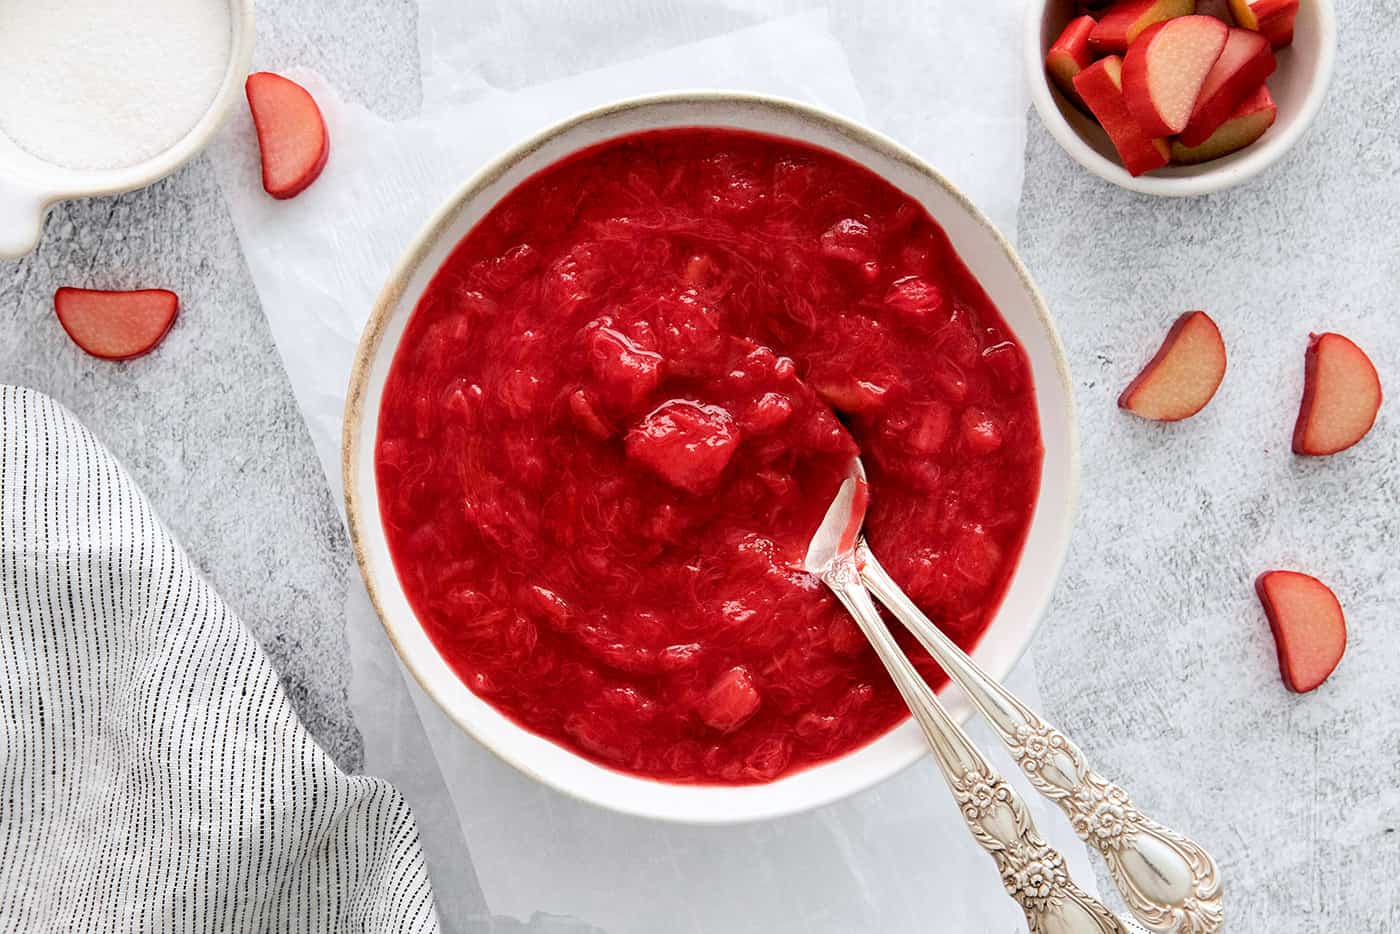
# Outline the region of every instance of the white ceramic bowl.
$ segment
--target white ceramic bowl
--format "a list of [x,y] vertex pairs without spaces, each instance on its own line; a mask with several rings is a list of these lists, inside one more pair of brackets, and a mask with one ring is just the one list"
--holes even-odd
[[116,194],[148,186],[178,168],[206,147],[240,93],[250,65],[255,35],[253,0],[228,0],[230,23],[230,55],[220,87],[201,118],[178,142],[154,157],[129,166],[98,170],[71,169],[43,160],[23,150],[6,135],[0,132],[0,259],[15,259],[29,252],[37,244],[46,211],[55,202],[66,199]]
[[1136,177],[1123,168],[1105,131],[1064,96],[1045,71],[1044,60],[1049,48],[1074,14],[1075,0],[1034,0],[1028,4],[1024,32],[1024,54],[1031,95],[1040,117],[1056,141],[1080,164],[1098,176],[1127,189],[1148,194],[1172,196],[1195,196],[1223,190],[1252,178],[1279,160],[1305,133],[1324,102],[1331,78],[1337,43],[1335,11],[1331,0],[1301,0],[1293,44],[1278,52],[1278,68],[1267,81],[1278,110],[1276,122],[1255,144],[1217,160],[1190,166],[1170,166]]
[[[616,135],[657,128],[689,126],[731,127],[793,138],[833,150],[868,167],[920,201],[946,231],[956,249],[1017,334],[1030,359],[1038,397],[1045,452],[1041,492],[1019,568],[1000,609],[973,656],[994,676],[1005,677],[1026,647],[1050,599],[1069,541],[1078,477],[1077,433],[1070,378],[1060,343],[1041,298],[1011,247],[971,203],[931,168],[892,141],[831,114],[784,100],[726,93],[685,93],[636,99],[583,114],[547,130],[487,165],[445,204],[410,245],[379,298],[359,346],[348,395],[344,432],[344,483],[351,540],[372,599],[398,653],[424,689],[458,725],[506,761],[554,788],[598,805],[635,815],[694,823],[721,823],[778,817],[837,800],[891,776],[925,754],[925,742],[915,725],[908,721],[867,746],[838,759],[761,786],[703,786],[667,784],[604,768],[516,725],[468,689],[437,652],[414,613],[396,575],[382,528],[374,471],[373,450],[384,382],[396,347],[424,288],[452,249],[484,214],[525,178],[570,153]],[[961,696],[947,689],[942,693],[957,720],[971,712]]]

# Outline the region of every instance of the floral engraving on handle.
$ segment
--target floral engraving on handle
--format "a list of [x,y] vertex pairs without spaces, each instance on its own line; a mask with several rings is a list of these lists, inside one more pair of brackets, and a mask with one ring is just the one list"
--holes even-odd
[[[1080,749],[1056,729],[1018,705],[1019,721],[1012,732],[1005,733],[1010,751],[1036,789],[1061,806],[1079,837],[1103,853],[1112,875],[1136,917],[1153,931],[1162,934],[1216,934],[1223,926],[1220,879],[1214,860],[1195,843],[1146,818],[1134,805],[1124,790],[1090,769]],[[1163,905],[1143,892],[1124,865],[1123,850],[1144,833],[1170,850],[1188,867],[1191,877],[1191,894],[1177,905]]]
[[1000,803],[1011,806],[1014,799],[1011,789],[1003,780],[984,771],[970,770],[954,782],[953,791],[966,820],[975,827]]
[[1023,905],[1032,907],[1039,912],[1045,911],[1058,889],[1064,886],[1068,880],[1062,855],[1048,846],[1041,846],[1022,853],[1022,859],[1014,865],[1009,859],[1003,870],[1002,881],[1009,894]]
[[1062,925],[1046,923],[1047,919],[1061,914],[1070,900],[1079,912],[1087,912],[1095,921],[1098,929],[1105,932],[1121,931],[1116,918],[1101,905],[1088,898],[1070,879],[1062,855],[1041,838],[1032,825],[1024,804],[1005,781],[984,765],[968,770],[951,781],[954,797],[975,838],[993,856],[1005,889],[1021,906],[1026,916],[1031,934],[1043,934],[1048,930],[1063,930]]
[[[1105,782],[1103,787],[1091,789],[1087,782],[1062,802],[1072,825],[1080,837],[1102,851],[1119,848],[1124,838],[1137,832],[1141,816],[1121,788]],[[1091,780],[1099,777],[1091,774]]]

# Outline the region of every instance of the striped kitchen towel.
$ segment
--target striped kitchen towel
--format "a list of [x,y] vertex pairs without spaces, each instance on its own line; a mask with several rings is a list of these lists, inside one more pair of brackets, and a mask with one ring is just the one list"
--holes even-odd
[[119,464],[69,412],[40,393],[0,385],[0,931],[165,932],[426,932],[439,930],[413,817],[395,789],[383,781],[341,773],[298,722],[265,655],[248,631],[201,578]]

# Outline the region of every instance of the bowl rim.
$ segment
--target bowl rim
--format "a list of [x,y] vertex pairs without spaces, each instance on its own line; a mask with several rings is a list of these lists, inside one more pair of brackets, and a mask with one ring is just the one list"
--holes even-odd
[[[33,249],[41,236],[46,211],[60,200],[120,194],[152,185],[194,158],[208,145],[226,119],[250,70],[256,37],[254,0],[226,0],[230,18],[229,55],[221,82],[200,118],[173,144],[149,158],[130,165],[99,169],[77,169],[51,163],[20,151],[22,161],[17,165],[6,165],[0,175],[0,195],[7,204],[23,205],[23,216],[0,217],[0,258],[18,258]],[[23,235],[5,232],[23,229]]]
[[[1079,498],[1081,470],[1079,429],[1074,388],[1064,347],[1044,299],[1011,244],[965,194],[914,153],[884,135],[820,107],[774,95],[716,90],[688,90],[639,95],[582,111],[542,129],[481,166],[436,209],[398,258],[366,321],[352,362],[342,424],[342,484],[349,540],[368,595],[395,653],[420,687],[458,729],[507,764],[547,786],[577,800],[631,816],[691,825],[730,825],[799,814],[849,797],[899,774],[929,753],[922,744],[898,764],[790,805],[745,808],[740,814],[717,807],[712,813],[679,815],[658,808],[605,798],[544,775],[529,762],[489,741],[435,689],[432,679],[412,661],[396,629],[410,624],[423,631],[416,617],[394,623],[384,609],[366,546],[367,537],[384,535],[361,507],[358,480],[366,401],[370,391],[371,368],[395,308],[404,297],[408,284],[469,202],[524,159],[567,131],[592,121],[658,105],[732,105],[774,109],[814,122],[913,170],[944,190],[991,239],[1016,275],[1042,330],[1063,399],[1065,422],[1064,449],[1063,528],[1048,543],[1041,573],[1056,582],[1066,561]],[[1006,659],[1006,671],[992,675],[1003,678],[1021,661],[1047,611],[1054,591],[1053,583],[1029,610],[1024,636]],[[951,684],[944,688],[956,697],[951,713],[960,724],[970,718],[971,708]],[[582,761],[640,782],[669,785],[621,771],[578,757]],[[884,735],[917,727],[907,718]],[[717,792],[755,787],[716,785]],[[527,729],[506,718],[514,729],[532,735]],[[869,747],[868,743],[846,754],[852,756]],[[1037,510],[1046,494],[1042,486]]]
[[1337,45],[1337,26],[1333,0],[1302,0],[1317,11],[1319,30],[1318,56],[1314,75],[1294,121],[1240,151],[1238,159],[1225,158],[1188,167],[1193,172],[1174,176],[1144,175],[1133,177],[1122,165],[1096,151],[1066,119],[1055,99],[1057,93],[1045,71],[1044,61],[1047,50],[1042,41],[1042,27],[1051,0],[1038,0],[1027,4],[1023,28],[1023,54],[1030,95],[1043,124],[1063,150],[1088,171],[1123,188],[1142,194],[1172,197],[1191,197],[1219,192],[1254,178],[1281,159],[1310,128],[1327,97],[1334,69]]

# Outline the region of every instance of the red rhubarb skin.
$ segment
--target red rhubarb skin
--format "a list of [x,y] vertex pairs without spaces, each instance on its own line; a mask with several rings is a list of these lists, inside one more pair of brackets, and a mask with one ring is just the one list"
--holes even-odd
[[1091,47],[1096,55],[1122,54],[1126,51],[1132,38],[1136,38],[1132,31],[1153,6],[1154,0],[1123,0],[1110,8],[1100,19],[1090,35]]
[[1116,56],[1108,56],[1095,63],[1075,77],[1075,86],[1081,98],[1111,139],[1125,168],[1134,176],[1165,166],[1169,160],[1169,148],[1164,140],[1151,138],[1144,132],[1129,110],[1115,72],[1121,68],[1122,60]]
[[1232,11],[1238,25],[1256,30],[1267,38],[1275,51],[1292,44],[1296,17],[1299,7],[1299,0],[1231,0]]
[[1260,22],[1260,33],[1268,39],[1273,49],[1278,50],[1291,45],[1294,37],[1295,12]]
[[1094,58],[1093,50],[1089,46],[1088,38],[1097,23],[1091,16],[1083,15],[1072,20],[1065,28],[1049,50],[1050,55],[1061,54],[1071,59],[1081,70],[1091,64]]
[[[624,136],[550,166],[509,194],[470,231],[435,275],[412,316],[386,379],[376,447],[376,476],[388,543],[404,590],[433,643],[470,689],[525,728],[614,769],[673,783],[763,783],[862,747],[905,718],[908,712],[854,623],[819,582],[796,568],[857,444],[870,480],[869,541],[899,583],[962,647],[974,647],[1000,602],[1018,559],[1038,493],[1042,448],[1029,364],[1010,329],[922,206],[872,173],[834,154],[794,142],[727,130],[693,129]],[[678,405],[710,440],[678,463],[651,413]],[[936,664],[902,632],[897,636],[932,685],[944,683]],[[842,412],[839,423],[808,387],[815,387]]]
[[1071,21],[1047,53],[1046,66],[1048,72],[1061,91],[1080,108],[1084,106],[1073,84],[1074,77],[1093,62],[1093,52],[1088,43],[1088,36],[1096,24],[1092,17],[1085,15]]
[[1201,145],[1227,120],[1233,116],[1240,105],[1254,95],[1276,68],[1276,60],[1271,47],[1264,37],[1245,29],[1231,28],[1225,48],[1203,85],[1200,98],[1188,124],[1180,133],[1178,139],[1184,146],[1193,147]]
[[1167,20],[1175,16],[1188,15],[1195,11],[1195,3],[1169,0],[1122,0],[1105,12],[1088,38],[1095,55],[1124,54],[1141,33],[1155,23]]

